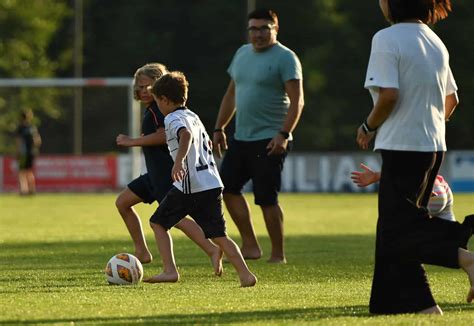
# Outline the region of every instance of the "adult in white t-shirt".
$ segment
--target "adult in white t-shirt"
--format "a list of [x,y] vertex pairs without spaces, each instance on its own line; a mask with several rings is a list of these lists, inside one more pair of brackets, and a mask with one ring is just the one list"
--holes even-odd
[[445,122],[451,115],[458,102],[457,87],[449,66],[449,54],[442,41],[427,25],[446,17],[451,8],[449,0],[439,0],[431,2],[420,0],[379,0],[384,17],[393,25],[378,32],[373,38],[365,85],[373,97],[374,107],[357,132],[357,142],[361,148],[367,149],[370,141],[375,137],[375,150],[381,151],[382,161],[379,194],[379,215],[377,224],[375,264],[369,312],[380,314],[413,313],[442,313],[432,295],[422,263],[426,263],[453,268],[462,268],[468,273],[471,284],[467,300],[474,300],[474,254],[466,250],[467,243],[471,235],[474,216],[466,220],[462,225],[456,222],[430,218],[426,207],[446,149],[445,136]]

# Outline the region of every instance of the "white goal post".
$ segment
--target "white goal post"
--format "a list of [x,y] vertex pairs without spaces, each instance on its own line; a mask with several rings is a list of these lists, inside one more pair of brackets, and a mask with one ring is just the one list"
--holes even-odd
[[[72,88],[77,87],[125,87],[128,92],[128,132],[130,136],[135,137],[140,136],[140,106],[139,102],[134,100],[133,95],[133,79],[124,77],[112,77],[108,78],[0,78],[0,87],[6,88],[33,87],[68,87]],[[135,177],[139,175],[141,170],[141,152],[139,147],[130,147],[129,151],[131,158],[131,169],[132,177]]]

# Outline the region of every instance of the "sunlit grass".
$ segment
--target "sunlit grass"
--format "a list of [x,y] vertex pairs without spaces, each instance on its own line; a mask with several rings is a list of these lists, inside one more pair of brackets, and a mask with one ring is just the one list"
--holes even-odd
[[[0,308],[0,324],[120,324],[249,324],[365,324],[472,325],[474,318],[474,305],[464,304],[464,298],[469,285],[466,276],[460,271],[428,266],[428,273],[435,297],[446,313],[443,317],[406,315],[377,317],[369,315],[368,308],[373,262],[375,220],[377,212],[375,195],[284,194],[280,197],[285,213],[285,224],[288,265],[275,265],[266,263],[270,246],[259,207],[252,206],[256,228],[264,250],[264,259],[257,261],[248,261],[249,265],[260,280],[255,288],[240,289],[236,274],[230,265],[226,264],[223,278],[213,277],[208,257],[178,230],[172,231],[175,242],[175,253],[182,280],[176,284],[142,284],[132,287],[107,285],[102,269],[112,255],[119,252],[134,252],[131,242],[114,205],[115,196],[111,194],[41,194],[35,197],[27,198],[10,195],[0,195]],[[155,205],[138,205],[146,233],[147,241],[155,256],[155,262],[145,266],[145,275],[152,275],[160,270],[159,256],[147,221],[154,209]],[[474,194],[456,194],[456,214],[461,221],[466,214],[474,213]],[[240,241],[235,227],[228,216],[227,221],[229,234],[238,242]]]

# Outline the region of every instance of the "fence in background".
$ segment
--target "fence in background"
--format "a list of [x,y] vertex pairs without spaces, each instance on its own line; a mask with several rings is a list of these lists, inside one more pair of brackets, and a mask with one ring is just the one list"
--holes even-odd
[[[69,191],[85,192],[98,191],[115,191],[125,186],[132,178],[132,160],[130,155],[85,155],[81,156],[65,155],[47,155],[41,156],[36,160],[35,171],[38,191],[50,192]],[[380,160],[379,155],[372,153],[348,152],[346,153],[292,153],[288,156],[283,173],[282,184],[282,192],[367,192],[376,191],[376,185],[361,189],[351,183],[350,172],[356,170],[362,162],[374,169],[380,169]],[[474,151],[452,151],[447,153],[441,173],[450,184],[453,192],[474,192]],[[17,180],[17,165],[13,157],[0,157],[0,192],[13,192],[18,191]],[[252,189],[250,183],[245,190]],[[143,163],[141,171],[146,171]]]

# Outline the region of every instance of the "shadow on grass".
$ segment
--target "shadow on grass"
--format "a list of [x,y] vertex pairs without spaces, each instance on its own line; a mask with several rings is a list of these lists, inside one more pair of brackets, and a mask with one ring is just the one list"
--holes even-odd
[[[351,317],[355,319],[362,318],[383,316],[369,314],[367,306],[347,306],[343,307],[324,307],[301,309],[303,308],[291,309],[259,310],[235,312],[192,314],[165,314],[154,316],[103,317],[59,319],[43,319],[24,321],[18,320],[0,321],[0,325],[17,324],[21,324],[25,325],[30,324],[80,323],[91,324],[131,324],[154,325],[185,325],[208,324],[232,324],[266,322],[284,323],[293,324],[297,322],[305,322],[318,321],[343,317]],[[465,304],[441,304],[445,312],[453,312],[461,310],[469,312],[474,311],[474,306],[469,306]]]
[[136,323],[148,325],[185,325],[208,324],[224,324],[262,322],[283,322],[294,323],[300,321],[309,321],[328,318],[345,317],[365,317],[369,316],[366,306],[350,306],[348,307],[326,307],[302,309],[260,310],[235,312],[192,314],[169,314],[153,316],[110,317],[58,319],[47,319],[23,321],[14,320],[10,321],[0,321],[0,324],[33,324],[76,323],[111,324],[131,324]]

